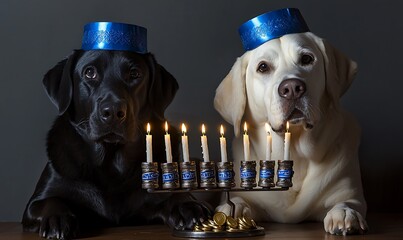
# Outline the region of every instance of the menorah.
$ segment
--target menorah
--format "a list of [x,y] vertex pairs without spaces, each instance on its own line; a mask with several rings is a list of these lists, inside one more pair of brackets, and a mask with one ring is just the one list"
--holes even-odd
[[[236,187],[234,166],[232,162],[226,160],[226,145],[222,125],[220,141],[222,162],[218,162],[210,161],[208,154],[207,141],[204,125],[202,127],[202,133],[201,140],[203,152],[203,160],[197,163],[189,159],[186,129],[182,124],[183,137],[182,138],[183,162],[172,162],[170,141],[166,122],[165,126],[166,130],[165,141],[167,157],[167,162],[161,163],[150,161],[152,157],[150,126],[147,126],[148,133],[146,137],[147,147],[147,162],[142,162],[142,188],[147,190],[150,193],[165,193],[169,192],[173,193],[186,192],[223,192],[226,196],[226,202],[231,208],[229,217],[221,212],[217,212],[213,218],[195,226],[193,230],[174,230],[173,236],[196,238],[225,237],[238,237],[257,236],[265,234],[264,228],[256,225],[254,221],[247,216],[235,218],[235,205],[230,199],[230,192],[237,191],[285,191],[292,187],[293,165],[293,160],[277,160],[277,168],[275,172],[276,161],[272,160],[259,160],[259,174],[256,170],[257,161],[249,159],[249,141],[245,125],[244,143],[245,161],[241,161],[239,172],[240,180],[239,187]],[[289,151],[287,144],[290,140],[290,135],[287,130],[285,137],[285,151]],[[289,159],[289,154],[285,153],[285,159]]]

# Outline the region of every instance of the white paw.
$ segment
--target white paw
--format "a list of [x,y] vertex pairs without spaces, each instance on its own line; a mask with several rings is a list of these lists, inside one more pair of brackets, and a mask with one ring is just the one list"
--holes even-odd
[[353,234],[364,233],[368,230],[368,226],[365,220],[360,213],[344,205],[345,206],[335,206],[329,211],[324,219],[324,227],[325,231],[331,234],[340,235],[348,235]]
[[[234,216],[235,218],[245,216],[252,217],[251,214],[251,209],[249,205],[240,197],[235,197],[230,199],[232,203],[233,201],[235,209],[233,210],[234,212]],[[222,212],[226,214],[228,216],[230,216],[232,212],[231,213],[232,208],[229,204],[225,203],[224,203],[215,208],[216,212]]]

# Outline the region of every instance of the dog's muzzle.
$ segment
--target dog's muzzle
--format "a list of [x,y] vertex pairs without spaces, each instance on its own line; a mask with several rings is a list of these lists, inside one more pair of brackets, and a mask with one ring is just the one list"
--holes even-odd
[[[279,85],[278,89],[278,93],[282,100],[284,119],[286,121],[288,121],[292,124],[297,124],[303,121],[307,122],[305,128],[310,128],[314,127],[309,123],[309,121],[306,116],[307,106],[305,106],[306,102],[304,98],[306,91],[306,85],[303,81],[298,79],[293,78],[285,80]],[[274,131],[283,131],[285,127],[285,122],[281,127]]]

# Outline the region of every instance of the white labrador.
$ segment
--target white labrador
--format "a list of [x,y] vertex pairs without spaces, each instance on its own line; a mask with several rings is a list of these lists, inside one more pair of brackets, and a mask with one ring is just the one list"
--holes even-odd
[[[283,192],[243,192],[231,193],[233,202],[236,203],[236,215],[249,214],[258,221],[274,221],[288,223],[294,223],[306,220],[324,221],[324,230],[332,234],[348,234],[366,231],[368,227],[365,220],[366,204],[362,189],[358,156],[360,129],[355,119],[341,108],[339,100],[353,81],[357,68],[356,63],[349,59],[322,39],[309,32],[285,35],[280,38],[269,41],[239,57],[229,73],[217,89],[214,103],[217,110],[223,118],[234,126],[236,138],[233,143],[233,155],[235,159],[235,169],[239,169],[239,163],[243,156],[242,140],[240,136],[241,121],[247,121],[251,144],[251,159],[260,160],[265,158],[266,133],[264,125],[267,121],[272,128],[273,145],[272,160],[283,159],[283,143],[286,120],[291,123],[290,130],[292,134],[291,155],[294,165],[293,187]],[[216,209],[229,214],[229,205],[223,204]]]

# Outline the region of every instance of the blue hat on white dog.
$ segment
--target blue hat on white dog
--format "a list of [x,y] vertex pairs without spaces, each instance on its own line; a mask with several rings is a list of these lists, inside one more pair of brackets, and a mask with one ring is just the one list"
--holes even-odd
[[251,50],[261,45],[266,42],[271,40],[282,36],[287,34],[296,33],[308,32],[309,29],[299,10],[295,8],[287,8],[278,10],[265,13],[254,18],[246,22],[240,26],[239,31],[241,38],[242,43],[245,51]]
[[122,23],[110,22],[93,22],[85,25],[84,30],[82,42],[82,50],[116,50],[131,51],[139,53],[147,53],[147,29],[143,27],[135,25]]

